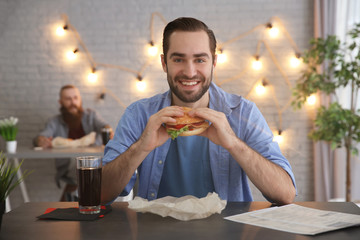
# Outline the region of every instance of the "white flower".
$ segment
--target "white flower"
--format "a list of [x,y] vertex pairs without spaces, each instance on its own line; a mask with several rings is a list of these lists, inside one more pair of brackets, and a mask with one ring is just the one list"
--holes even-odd
[[0,120],[0,127],[8,127],[15,126],[18,122],[18,118],[12,117],[8,118],[7,118]]
[[18,121],[18,118],[12,117],[10,117],[11,126],[12,125],[16,125]]

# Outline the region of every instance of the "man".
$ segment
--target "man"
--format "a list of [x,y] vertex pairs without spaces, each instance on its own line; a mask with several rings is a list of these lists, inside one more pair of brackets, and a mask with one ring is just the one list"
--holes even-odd
[[[118,125],[112,142],[106,146],[104,160],[102,187],[102,203],[110,202],[120,194],[125,195],[131,190],[137,177],[134,173],[137,169],[139,179],[138,196],[151,200],[168,195],[179,197],[190,194],[199,197],[204,197],[209,192],[217,192],[221,198],[230,201],[253,201],[247,178],[247,176],[269,201],[285,204],[292,202],[296,194],[295,181],[289,162],[282,155],[265,120],[256,106],[242,97],[226,93],[212,82],[213,69],[216,65],[216,40],[212,31],[202,22],[192,18],[180,18],[171,22],[165,27],[163,35],[163,54],[161,58],[163,69],[166,73],[170,91],[133,103],[127,108]],[[194,109],[188,114],[206,119],[211,123],[210,127],[199,136],[179,137],[172,141],[164,128],[164,124],[175,122],[174,116],[184,116],[183,109],[177,106],[186,106]]]
[[[96,112],[90,109],[83,110],[82,101],[79,89],[72,85],[66,85],[61,88],[59,97],[60,110],[60,114],[55,116],[48,121],[44,130],[40,132],[38,136],[35,139],[35,145],[44,148],[52,148],[52,139],[56,137],[60,137],[72,139],[79,139],[94,131],[97,133],[95,145],[102,145],[101,134],[102,128],[111,128]],[[75,161],[71,161],[70,159],[56,159],[55,162],[57,172],[55,178],[58,186],[60,187],[60,180],[64,181],[66,185],[60,201],[65,201],[74,200],[73,197],[74,192],[77,188],[76,179],[76,172]],[[113,133],[110,137],[112,138]]]

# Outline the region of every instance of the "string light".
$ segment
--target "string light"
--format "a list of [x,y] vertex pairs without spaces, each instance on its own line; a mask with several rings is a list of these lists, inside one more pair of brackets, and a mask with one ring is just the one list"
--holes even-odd
[[221,64],[226,62],[227,61],[227,57],[225,53],[224,54],[223,49],[218,49],[217,54],[217,63],[220,63]]
[[307,99],[307,103],[310,105],[314,105],[316,102],[316,98],[315,94],[310,95]]
[[[66,25],[57,29],[58,35],[63,35],[67,32],[64,30],[71,30],[74,34],[70,35],[75,38],[93,68],[91,73],[89,73],[88,78],[89,82],[96,83],[98,77],[96,73],[95,67],[115,68],[135,74],[137,76],[136,87],[138,91],[146,91],[146,82],[141,77],[146,68],[150,65],[154,58],[148,58],[146,63],[144,63],[140,70],[136,70],[119,65],[99,63],[94,60],[81,39],[80,35],[68,20],[67,16],[63,14],[64,21]],[[257,30],[267,31],[271,37],[276,37],[279,33],[279,28],[275,27],[271,22],[275,19],[276,23],[282,25],[281,31],[288,40],[296,53],[296,57],[300,60],[299,50],[284,26],[281,23],[281,19],[274,17],[266,25],[265,23],[266,29],[264,29],[264,24],[260,24],[249,31],[233,38],[220,45],[217,54],[217,63],[223,63],[227,61],[227,57],[223,50],[224,45],[227,45],[236,41],[244,37]],[[262,67],[262,62],[259,55],[261,46],[265,46],[273,62],[288,84],[291,90],[291,85],[285,71],[282,68],[265,39],[260,39],[258,44],[254,59],[252,63],[252,68],[259,71]],[[156,56],[159,50],[154,44],[153,25],[154,17],[159,16],[166,26],[166,21],[160,13],[152,13],[150,28],[150,40],[147,46],[146,45],[149,56]],[[282,107],[280,105],[275,94],[272,94],[279,113],[279,128],[281,128],[282,114],[290,105],[291,99]],[[250,70],[250,68],[244,68],[241,72],[220,82],[219,81],[219,86],[224,83],[236,80],[240,78]],[[263,80],[262,84],[255,85],[257,89],[255,89],[258,94],[263,94],[268,90]],[[116,94],[113,93],[109,95],[113,97],[124,107],[127,107],[118,99]],[[291,66],[302,63],[294,60],[290,60]],[[76,55],[77,50],[67,54],[72,56]],[[282,139],[281,130],[279,130],[279,139]],[[216,83],[218,83],[216,73],[214,73]],[[311,103],[311,99],[316,97],[308,97]],[[110,89],[106,89],[106,92],[109,93]],[[105,93],[99,97],[105,97]],[[273,91],[273,88],[268,88]]]
[[156,56],[158,52],[158,47],[156,46],[155,45],[153,41],[150,41],[149,43],[148,50],[148,54],[151,56]]
[[260,70],[262,67],[262,61],[261,63],[260,58],[257,54],[254,58],[253,62],[252,63],[252,68],[255,70]]
[[274,136],[273,140],[279,144],[281,144],[283,142],[284,138],[282,134],[282,130],[278,130],[278,133]]
[[291,56],[290,63],[291,67],[295,68],[299,66],[301,62],[301,55],[300,53],[296,53],[292,58]]
[[77,47],[76,49],[72,51],[68,51],[67,54],[66,53],[68,59],[70,60],[74,60],[77,56],[77,54],[76,54],[79,50]]
[[90,83],[94,83],[97,82],[98,77],[96,73],[96,69],[94,68],[92,68],[92,70],[88,75],[88,80]]
[[268,30],[269,34],[271,38],[275,38],[277,37],[279,33],[279,29],[276,27],[274,27],[272,23],[268,23],[266,26]]
[[64,26],[59,26],[56,30],[56,34],[59,36],[64,36],[66,31],[68,28],[68,26],[66,25]]
[[263,95],[266,91],[266,87],[268,84],[266,80],[264,80],[266,79],[262,80],[262,82],[255,87],[255,90],[258,95]]
[[138,90],[138,91],[143,92],[144,92],[146,88],[146,84],[141,75],[138,75],[137,78],[138,81],[136,82],[136,86]]

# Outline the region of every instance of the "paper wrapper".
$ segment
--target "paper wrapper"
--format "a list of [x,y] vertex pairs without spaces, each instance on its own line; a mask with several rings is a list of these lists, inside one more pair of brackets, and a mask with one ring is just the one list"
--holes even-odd
[[57,137],[52,140],[52,147],[55,148],[68,148],[85,147],[94,144],[96,139],[96,132],[92,132],[87,135],[79,139],[74,140],[72,139],[60,137]]
[[140,197],[135,197],[135,199],[129,202],[129,208],[134,210],[137,212],[148,212],[152,213],[157,214],[163,217],[169,216],[179,220],[186,221],[196,219],[200,219],[208,217],[215,213],[220,213],[225,208],[226,204],[226,200],[221,200],[217,193],[210,193],[205,197],[200,199],[193,196],[185,196],[180,198],[170,197],[170,196],[158,199],[151,201],[149,201]]

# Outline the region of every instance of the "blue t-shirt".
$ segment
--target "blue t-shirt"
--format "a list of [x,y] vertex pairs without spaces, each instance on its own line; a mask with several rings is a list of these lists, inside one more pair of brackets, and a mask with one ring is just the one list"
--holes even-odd
[[214,188],[209,159],[209,140],[206,138],[198,136],[189,136],[187,137],[179,137],[172,141],[167,155],[158,193],[158,198],[168,196],[180,197],[188,195],[192,195],[199,198],[204,197],[210,192],[214,192]]

